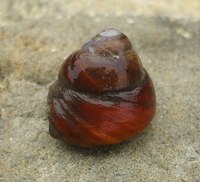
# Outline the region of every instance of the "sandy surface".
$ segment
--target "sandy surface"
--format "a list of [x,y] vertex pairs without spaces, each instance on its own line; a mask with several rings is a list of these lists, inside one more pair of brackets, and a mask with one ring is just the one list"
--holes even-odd
[[[196,11],[200,5],[197,1],[175,1],[183,8],[174,7],[169,10],[173,3],[166,3],[172,1],[163,1],[160,5],[154,1],[147,1],[152,3],[154,8],[146,12],[148,6],[144,6],[145,0],[139,2],[133,1],[124,1],[123,5],[110,1],[105,7],[105,1],[98,2],[86,1],[82,4],[74,1],[52,1],[47,4],[47,0],[39,1],[9,1],[0,1],[0,20],[1,24],[0,33],[0,181],[21,181],[51,181],[55,182],[66,181],[72,182],[79,181],[87,182],[100,181],[126,182],[133,181],[158,181],[197,182],[200,178],[200,96],[199,92],[200,86],[199,80],[200,76],[200,23],[198,19],[200,13]],[[64,144],[50,137],[48,133],[48,126],[46,98],[49,86],[56,78],[60,66],[64,57],[81,46],[85,41],[106,27],[114,27],[119,29],[127,35],[137,50],[144,66],[153,79],[157,96],[157,113],[150,126],[141,134],[135,138],[122,144],[108,147],[89,149],[81,149]],[[136,6],[141,7],[133,12],[127,11]],[[93,4],[94,14],[88,6]],[[113,6],[120,8],[113,12]],[[168,13],[170,17],[164,18]],[[101,4],[103,8],[99,8]]]
[[22,0],[2,0],[0,3],[0,24],[6,24],[18,21],[25,19],[36,19],[49,17],[59,19],[70,17],[83,13],[88,15],[92,17],[100,15],[104,15],[109,16],[109,15],[116,16],[128,15],[137,16],[147,16],[145,17],[154,16],[167,16],[171,18],[183,18],[188,19],[194,21],[198,21],[200,18],[200,0],[160,0],[162,1],[154,0],[99,0],[83,0],[79,1],[69,0],[50,0],[52,1],[44,0],[36,0],[32,1]]

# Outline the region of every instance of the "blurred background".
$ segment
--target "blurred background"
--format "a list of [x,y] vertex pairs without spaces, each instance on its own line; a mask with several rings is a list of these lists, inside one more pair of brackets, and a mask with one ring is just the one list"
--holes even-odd
[[19,21],[25,19],[35,19],[47,17],[53,17],[59,19],[73,16],[80,13],[84,13],[92,17],[97,16],[100,14],[103,14],[107,16],[111,15],[116,16],[128,15],[147,16],[167,16],[173,18],[183,18],[195,20],[200,20],[200,0],[163,0],[159,1],[155,0],[118,0],[120,1],[112,0],[103,0],[99,1],[95,0],[82,0],[78,1],[70,0],[50,0],[52,1],[44,0],[37,0],[33,1],[23,0],[2,0],[0,3],[0,25],[10,23],[14,21]]

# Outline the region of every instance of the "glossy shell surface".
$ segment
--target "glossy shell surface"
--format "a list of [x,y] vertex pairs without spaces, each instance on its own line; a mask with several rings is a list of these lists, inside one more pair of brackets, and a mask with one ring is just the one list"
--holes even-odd
[[156,99],[153,84],[148,74],[143,68],[139,57],[133,48],[127,37],[122,33],[115,29],[108,29],[101,32],[86,43],[81,48],[70,55],[64,62],[60,70],[57,81],[50,87],[48,97],[48,103],[50,108],[49,115],[49,119],[50,125],[49,129],[51,136],[68,143],[82,147],[89,147],[113,144],[128,140],[143,130],[153,118],[155,111]]

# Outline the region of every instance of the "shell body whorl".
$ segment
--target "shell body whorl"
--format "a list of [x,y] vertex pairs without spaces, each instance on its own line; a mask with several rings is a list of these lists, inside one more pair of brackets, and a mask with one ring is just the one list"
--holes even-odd
[[50,87],[48,97],[48,103],[50,108],[49,117],[50,126],[49,129],[51,136],[71,144],[83,147],[88,147],[106,145],[118,143],[129,139],[144,130],[153,117],[155,112],[156,99],[153,84],[148,74],[143,68],[139,58],[137,54],[126,36],[119,31],[114,29],[108,29],[101,32],[90,41],[83,45],[81,49],[74,52],[65,60],[60,70],[57,81]]

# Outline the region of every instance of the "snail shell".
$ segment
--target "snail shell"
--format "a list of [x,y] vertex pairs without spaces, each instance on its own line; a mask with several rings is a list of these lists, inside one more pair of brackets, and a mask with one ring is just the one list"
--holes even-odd
[[83,45],[80,50],[76,51],[66,58],[60,70],[57,81],[50,87],[48,97],[48,103],[50,108],[49,117],[49,127],[50,135],[65,142],[82,147],[88,147],[106,145],[118,143],[130,139],[144,129],[152,119],[154,115],[156,102],[153,84],[148,74],[142,66],[140,59],[126,36],[116,29],[108,29],[99,33],[88,42]]

